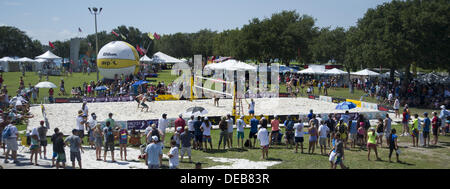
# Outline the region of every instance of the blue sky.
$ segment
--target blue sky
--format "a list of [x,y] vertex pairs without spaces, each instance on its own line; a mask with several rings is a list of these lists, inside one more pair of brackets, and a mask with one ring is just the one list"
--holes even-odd
[[[144,32],[156,32],[160,34],[170,34],[180,32],[195,32],[205,28],[220,32],[227,29],[240,28],[256,17],[261,19],[270,17],[274,13],[284,10],[295,10],[300,14],[306,14],[315,18],[317,27],[335,27],[340,26],[346,28],[356,25],[357,20],[362,17],[368,8],[374,8],[378,5],[391,0],[277,0],[167,0],[56,0],[0,0],[0,26],[14,26],[24,31],[33,39],[39,39],[44,45],[50,41],[67,40],[73,37],[82,37],[95,32],[94,23],[94,16],[89,13],[88,7],[103,7],[102,13],[98,17],[98,31],[105,30],[109,32],[120,25],[133,26]],[[79,27],[83,30],[82,34],[77,31]]]

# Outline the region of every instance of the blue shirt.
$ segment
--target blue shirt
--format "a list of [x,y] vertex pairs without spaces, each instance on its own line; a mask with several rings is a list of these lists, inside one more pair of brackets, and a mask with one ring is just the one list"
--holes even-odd
[[202,135],[201,128],[202,122],[199,120],[198,120],[194,122],[194,135]]
[[312,113],[309,113],[307,116],[309,120],[311,120],[313,115]]
[[286,129],[286,131],[293,131],[294,123],[294,121],[290,120],[285,120],[284,125]]
[[353,120],[350,126],[350,133],[352,134],[356,134],[357,132],[357,120]]
[[424,126],[423,131],[425,132],[429,132],[430,128],[431,121],[430,120],[427,116],[424,120]]
[[160,164],[159,159],[159,155],[162,155],[162,149],[160,145],[153,143],[152,143],[148,145],[145,151],[147,153],[148,159],[148,164],[151,165],[158,165]]
[[251,128],[250,127],[250,132],[254,133],[258,132],[258,125],[259,121],[255,118],[253,118],[250,120],[250,124]]

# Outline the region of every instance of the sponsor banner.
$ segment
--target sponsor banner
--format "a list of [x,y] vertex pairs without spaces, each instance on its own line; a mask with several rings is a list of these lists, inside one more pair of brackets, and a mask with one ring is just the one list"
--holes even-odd
[[287,93],[279,93],[279,97],[288,97],[290,95]]
[[171,95],[159,95],[155,97],[156,102],[157,101],[172,100],[177,100],[180,98],[176,96],[169,94]]
[[158,125],[158,119],[153,119],[151,120],[133,120],[127,121],[127,124],[128,130],[136,129],[137,130],[145,130],[147,127],[152,125],[153,124]]
[[335,103],[339,103],[347,101],[345,100],[347,99],[339,98],[332,98],[332,102]]
[[356,104],[357,107],[361,107],[361,101],[356,100],[346,99],[347,102],[351,102],[355,104]]
[[378,105],[378,110],[381,111],[389,111],[389,108],[383,105]]
[[[127,128],[127,121],[115,121],[115,124],[117,125],[114,125],[119,127],[122,128]],[[106,121],[102,121],[98,123],[101,124],[101,125],[102,130],[105,126],[106,128]]]
[[325,102],[330,102],[331,103],[332,102],[332,98],[327,96],[319,96],[319,100]]
[[81,103],[82,101],[82,99],[78,98],[68,98],[68,103]]
[[67,103],[70,101],[66,98],[55,98],[55,103]]
[[378,110],[378,105],[373,103],[363,102],[361,102],[361,106],[362,108],[366,108],[376,110]]

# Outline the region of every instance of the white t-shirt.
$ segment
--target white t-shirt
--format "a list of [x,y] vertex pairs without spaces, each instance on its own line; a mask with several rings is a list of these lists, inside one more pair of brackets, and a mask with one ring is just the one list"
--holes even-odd
[[255,102],[251,102],[250,105],[249,111],[250,109],[250,111],[254,111],[255,109]]
[[169,166],[178,166],[179,164],[179,154],[178,147],[174,146],[176,147],[172,147],[169,152],[169,154],[173,155],[173,157],[169,158]]
[[88,120],[89,126],[91,129],[95,129],[93,128],[97,125],[98,121],[93,119],[91,116],[91,119]]
[[165,133],[165,131],[168,125],[168,120],[163,118],[160,118],[158,122],[158,127],[161,132]]
[[294,123],[295,137],[303,137],[304,135],[304,130],[303,132],[304,127],[303,123],[296,123],[295,125]]
[[148,128],[145,129],[145,133],[146,137],[150,132],[151,134],[152,128],[150,125],[146,127]]
[[83,114],[87,114],[88,112],[88,106],[86,104],[83,110],[82,109],[83,113]]
[[203,122],[201,126],[203,129],[203,135],[210,136],[211,134],[211,127],[212,127],[210,122],[207,123],[209,123],[209,127],[206,127],[206,124]]
[[263,146],[269,145],[269,134],[266,128],[262,128],[258,131],[257,136],[258,140],[260,141],[260,145]]
[[327,134],[329,130],[328,126],[324,125],[321,125],[319,128],[319,136],[322,137],[326,138],[327,136]]
[[245,123],[242,119],[238,119],[236,124],[237,128],[237,131],[240,132],[244,132],[244,128],[246,124]]
[[188,127],[189,131],[194,131],[194,124],[195,120],[190,119],[189,121],[188,119]]
[[393,106],[394,109],[399,109],[400,104],[398,99],[396,99]]
[[227,120],[228,125],[228,129],[227,127],[229,133],[232,133],[233,131],[233,124],[234,120],[231,118]]
[[[11,135],[7,138],[10,139],[17,138],[18,132],[18,131],[17,127],[11,124],[10,123],[7,127],[11,127],[10,128]],[[6,130],[6,126],[5,128]]]
[[80,130],[84,130],[84,124],[80,123],[83,121],[83,117],[79,116],[76,118],[77,125],[77,129]]

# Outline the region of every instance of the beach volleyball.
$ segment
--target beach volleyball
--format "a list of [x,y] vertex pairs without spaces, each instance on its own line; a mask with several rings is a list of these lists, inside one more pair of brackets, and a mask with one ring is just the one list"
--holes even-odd
[[137,73],[139,68],[139,58],[138,54],[136,50],[133,46],[128,43],[121,41],[112,41],[101,48],[98,54],[97,63],[98,68],[100,73],[104,78],[109,79],[114,79],[115,75],[120,76],[121,74],[128,75]]

